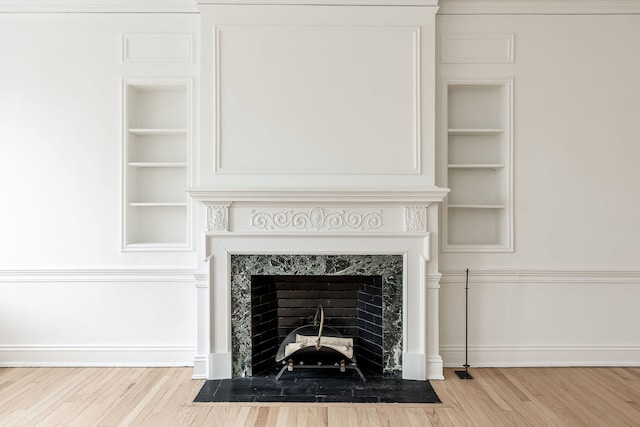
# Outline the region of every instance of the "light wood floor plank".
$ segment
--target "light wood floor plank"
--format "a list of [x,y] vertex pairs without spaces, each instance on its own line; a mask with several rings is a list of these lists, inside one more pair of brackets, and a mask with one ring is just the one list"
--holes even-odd
[[492,426],[553,426],[640,426],[640,368],[496,368],[472,369],[473,380],[459,380],[452,370],[445,370],[446,380],[432,383],[443,404],[278,404],[236,403],[193,403],[193,399],[203,384],[204,380],[191,380],[191,368],[0,368],[0,426],[154,426],[287,427],[367,427]]

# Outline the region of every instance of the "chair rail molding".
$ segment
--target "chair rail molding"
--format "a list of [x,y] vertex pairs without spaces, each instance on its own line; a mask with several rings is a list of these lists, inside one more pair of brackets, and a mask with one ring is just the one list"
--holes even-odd
[[449,15],[472,14],[482,15],[503,14],[568,14],[592,15],[603,14],[640,14],[640,3],[636,0],[440,0],[439,15]]
[[122,0],[115,2],[108,0],[68,0],[64,1],[52,0],[0,0],[0,13],[198,13],[196,0]]

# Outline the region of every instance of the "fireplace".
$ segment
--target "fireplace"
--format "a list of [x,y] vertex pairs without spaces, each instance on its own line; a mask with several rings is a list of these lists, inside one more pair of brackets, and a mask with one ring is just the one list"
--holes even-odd
[[[438,292],[440,275],[437,270],[437,224],[438,204],[446,192],[441,190],[378,192],[328,192],[266,191],[212,190],[190,190],[191,196],[202,202],[205,233],[205,258],[208,265],[206,278],[198,289],[198,326],[199,354],[195,362],[194,376],[212,379],[253,375],[252,358],[253,354],[251,305],[252,281],[273,280],[278,276],[380,276],[383,297],[383,374],[418,380],[442,378],[442,360],[439,354],[438,333]],[[261,361],[260,369],[266,369],[268,361]]]
[[392,376],[402,376],[402,297],[403,257],[399,255],[231,255],[232,353],[232,377],[242,377],[274,370],[277,348],[287,335],[296,328],[311,323],[318,305],[323,305],[327,325],[339,331],[342,335],[354,338],[354,349],[360,367],[367,372]]
[[[233,270],[234,257],[290,257],[291,264],[310,257],[390,257],[403,264],[394,301],[399,305],[397,343],[386,349],[384,365],[406,379],[443,378],[438,336],[438,208],[448,191],[436,186],[435,48],[437,0],[422,0],[415,2],[394,2],[369,8],[366,2],[295,4],[221,4],[211,1],[198,1],[201,20],[198,129],[195,147],[190,154],[194,165],[188,192],[196,207],[196,227],[204,232],[198,249],[202,257],[198,288],[198,347],[193,377],[213,379],[251,373],[249,299],[240,305],[235,288],[239,273]],[[264,261],[248,268],[255,275],[275,275],[279,272],[262,272]],[[290,269],[286,274],[332,275],[325,272],[304,273]],[[246,295],[250,294],[250,277],[244,283]],[[243,322],[248,323],[240,337],[236,333]]]

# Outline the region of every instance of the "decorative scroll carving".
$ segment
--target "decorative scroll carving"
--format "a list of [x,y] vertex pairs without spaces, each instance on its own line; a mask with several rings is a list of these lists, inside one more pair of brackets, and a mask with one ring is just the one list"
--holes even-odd
[[207,206],[207,232],[228,231],[228,206],[212,205]]
[[405,206],[405,225],[406,231],[411,232],[427,232],[427,208],[424,206]]
[[331,230],[348,229],[365,231],[379,229],[383,224],[383,210],[363,213],[359,212],[352,212],[345,210],[332,211],[319,207],[303,211],[289,210],[280,211],[272,213],[268,212],[252,210],[251,225],[256,228],[267,230],[294,228],[301,230]]

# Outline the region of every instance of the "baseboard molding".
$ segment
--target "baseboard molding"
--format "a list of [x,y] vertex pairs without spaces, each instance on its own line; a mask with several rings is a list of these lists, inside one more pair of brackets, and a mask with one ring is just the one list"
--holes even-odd
[[[474,367],[555,367],[602,366],[640,366],[640,346],[533,346],[520,347],[490,346],[470,347],[468,353],[468,363]],[[445,367],[461,367],[465,361],[465,346],[441,346],[440,351]]]
[[101,346],[14,346],[2,345],[0,349],[0,367],[122,367],[153,367],[176,366],[193,366],[196,352],[196,347],[178,346],[121,346],[117,347]]

